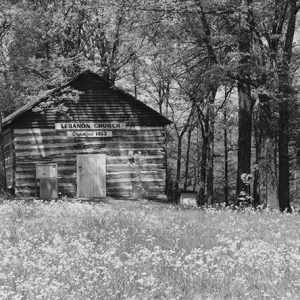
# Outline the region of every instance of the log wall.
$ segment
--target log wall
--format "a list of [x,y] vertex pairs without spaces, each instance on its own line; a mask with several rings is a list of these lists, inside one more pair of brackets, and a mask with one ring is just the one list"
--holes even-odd
[[[133,128],[113,130],[113,136],[104,138],[68,138],[65,131],[55,131],[55,129],[41,129],[37,128],[25,129],[14,129],[14,145],[15,161],[16,165],[14,186],[16,195],[24,197],[32,197],[37,196],[35,166],[38,163],[47,163],[45,162],[57,163],[58,167],[58,191],[67,196],[76,196],[77,188],[77,163],[76,158],[77,154],[106,154],[107,172],[106,179],[108,196],[127,197],[133,196],[135,182],[139,177],[141,180],[143,196],[147,198],[156,198],[164,193],[165,181],[164,138],[164,131],[163,127],[142,127],[136,126]],[[134,164],[129,161],[131,150],[136,158]],[[12,154],[7,158],[10,159]]]
[[14,184],[14,147],[13,136],[13,132],[11,128],[4,130],[3,143],[4,148],[5,164],[5,168],[6,182],[7,186],[9,189],[13,188]]

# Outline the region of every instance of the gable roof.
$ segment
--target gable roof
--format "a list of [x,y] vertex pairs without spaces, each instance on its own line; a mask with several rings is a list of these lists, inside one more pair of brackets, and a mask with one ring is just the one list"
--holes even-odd
[[71,80],[65,84],[60,87],[56,88],[46,91],[43,95],[38,98],[32,100],[8,116],[3,119],[2,126],[5,127],[7,126],[27,112],[32,110],[35,107],[44,101],[46,101],[48,96],[55,92],[56,92],[68,86],[72,86],[74,83],[79,81],[83,78],[88,76],[89,77],[103,82],[115,93],[122,96],[122,98],[144,110],[150,116],[160,121],[163,126],[171,124],[172,122],[162,115],[136,98],[130,94],[119,88],[115,86],[111,86],[107,80],[101,76],[88,70],[81,73]]

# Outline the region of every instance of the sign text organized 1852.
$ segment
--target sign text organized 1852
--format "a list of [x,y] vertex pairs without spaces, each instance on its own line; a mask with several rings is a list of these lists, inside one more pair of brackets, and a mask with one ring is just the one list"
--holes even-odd
[[74,138],[95,137],[112,137],[112,131],[67,131],[67,137]]

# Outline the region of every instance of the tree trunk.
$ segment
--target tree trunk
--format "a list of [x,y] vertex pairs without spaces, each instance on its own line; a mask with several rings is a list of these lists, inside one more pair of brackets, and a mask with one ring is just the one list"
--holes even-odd
[[208,206],[213,204],[214,190],[214,126],[215,120],[214,122],[215,115],[214,110],[214,106],[216,91],[217,90],[215,87],[210,90],[208,98],[209,102],[209,108],[207,113],[208,119],[207,121],[208,125],[208,130],[207,134],[208,138],[207,149],[207,202]]
[[174,193],[175,195],[175,201],[178,201],[179,199],[179,189],[181,168],[181,162],[182,144],[182,140],[183,134],[178,136],[177,153],[177,167],[176,172],[175,189]]
[[244,190],[246,191],[246,188],[241,179],[241,175],[244,173],[250,174],[251,172],[250,165],[251,167],[251,144],[252,122],[252,107],[250,91],[250,86],[247,84],[239,82],[238,85],[239,107],[239,121],[238,126],[239,130],[238,139],[238,159],[237,182],[237,197],[241,191]]
[[248,191],[241,179],[241,175],[244,173],[251,174],[251,144],[252,122],[252,111],[253,105],[251,97],[251,90],[249,82],[250,78],[250,57],[249,53],[251,52],[251,23],[252,13],[250,7],[252,0],[243,0],[243,11],[240,16],[239,52],[241,56],[240,65],[238,84],[239,112],[239,119],[238,126],[239,130],[238,137],[238,156],[237,179],[237,187],[236,191],[237,197],[242,190]]
[[278,143],[279,165],[279,202],[280,210],[282,211],[286,210],[290,212],[291,211],[290,200],[290,195],[289,191],[290,187],[289,176],[289,152],[288,148],[289,140],[289,103],[293,96],[292,79],[290,73],[290,65],[292,54],[294,36],[296,21],[296,16],[298,11],[297,4],[297,0],[289,0],[289,15],[284,47],[283,57],[279,67],[278,77],[279,79],[279,86],[278,88],[281,99],[279,106],[279,136]]
[[228,137],[227,118],[227,110],[225,107],[224,112],[224,197],[225,205],[228,206],[229,204],[229,189],[228,170],[228,152],[229,154],[228,147]]
[[185,171],[184,186],[184,190],[186,190],[188,185],[188,180],[189,166],[190,154],[190,150],[191,136],[193,128],[191,125],[188,131],[187,142],[186,158]]
[[195,164],[194,167],[193,174],[194,172],[193,180],[194,178],[193,185],[193,192],[195,192],[197,187],[198,181],[198,176],[199,178],[198,173],[198,164]]
[[270,98],[267,94],[260,94],[258,95],[261,106],[260,115],[260,124],[262,132],[264,137],[262,142],[264,150],[264,163],[260,164],[261,168],[260,173],[261,184],[265,189],[265,195],[264,204],[269,206],[272,209],[279,209],[278,190],[278,181],[276,161],[276,151],[275,146],[276,144],[274,130],[272,124],[272,118],[273,120]]
[[199,184],[200,180],[200,163],[201,159],[200,152],[200,148],[199,143],[200,145],[199,138],[199,130],[197,130],[196,146],[197,145],[196,151],[197,159],[195,164],[194,165],[194,176],[193,191],[196,191],[197,185]]
[[177,147],[177,169],[176,174],[175,189],[174,194],[175,192],[175,200],[178,201],[179,199],[179,187],[181,175],[181,168],[182,148],[182,140],[185,133],[189,127],[191,122],[191,120],[193,117],[195,105],[194,107],[194,102],[193,104],[186,122],[181,132],[179,134],[178,128],[175,126],[177,133],[178,144]]
[[288,104],[286,100],[280,100],[282,101],[279,106],[279,137],[278,141],[279,165],[279,202],[280,210],[282,211],[286,210],[291,211],[290,202],[290,195],[289,190],[290,190],[289,167],[289,153],[288,149],[289,139],[289,113],[287,108]]
[[200,171],[199,190],[198,194],[199,204],[203,205],[204,204],[206,203],[205,195],[205,191],[207,175],[207,163],[208,143],[208,137],[202,134],[202,147],[201,156]]
[[265,162],[264,167],[265,173],[266,195],[266,204],[272,209],[279,209],[278,188],[278,179],[276,163],[276,154],[275,143],[274,139],[270,136],[266,136],[264,141],[265,145]]
[[262,146],[263,130],[261,116],[260,118],[261,113],[259,110],[256,115],[254,112],[253,119],[253,125],[255,141],[255,161],[254,166],[253,193],[253,204],[255,207],[260,204],[260,182],[261,174],[259,166],[261,159]]
[[214,200],[214,154],[214,132],[212,131],[210,131],[210,133],[208,137],[207,158],[207,203],[208,205],[212,205]]

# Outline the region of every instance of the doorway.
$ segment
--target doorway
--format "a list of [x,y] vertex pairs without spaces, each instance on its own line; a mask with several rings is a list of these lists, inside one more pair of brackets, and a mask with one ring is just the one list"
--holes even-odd
[[101,198],[106,196],[106,154],[83,154],[81,155],[77,155],[77,197],[82,198]]

